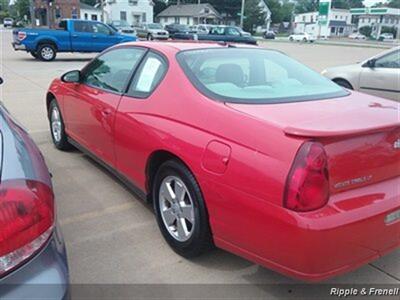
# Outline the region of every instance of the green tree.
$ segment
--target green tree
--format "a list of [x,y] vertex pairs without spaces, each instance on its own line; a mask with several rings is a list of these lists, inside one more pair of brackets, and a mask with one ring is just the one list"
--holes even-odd
[[166,8],[167,6],[166,2],[163,0],[153,0],[154,4],[154,16],[156,16]]
[[92,6],[96,5],[96,4],[100,2],[97,0],[81,0],[81,2]]
[[265,14],[261,9],[259,6],[259,0],[247,0],[245,6],[245,10],[244,15],[245,17],[243,26],[245,31],[253,32],[256,26],[262,25],[265,24],[265,18],[266,18]]
[[319,7],[319,1],[317,0],[298,0],[295,9],[296,7],[296,13],[304,13],[309,12],[318,11]]
[[29,18],[30,18],[30,1],[28,0],[16,0],[14,6],[17,16],[18,19],[22,19],[25,15]]
[[400,0],[390,0],[387,4],[388,7],[395,8],[400,8]]
[[372,33],[372,27],[370,26],[364,26],[360,28],[359,31],[359,32],[367,37],[370,37]]

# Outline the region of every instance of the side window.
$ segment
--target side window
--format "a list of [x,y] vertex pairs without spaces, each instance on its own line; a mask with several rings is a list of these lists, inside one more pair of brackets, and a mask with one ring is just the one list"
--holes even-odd
[[130,96],[138,98],[145,98],[149,96],[160,82],[163,78],[167,70],[167,64],[165,60],[159,55],[155,53],[150,52],[140,67],[133,80],[127,94]]
[[89,25],[89,22],[81,21],[76,21],[72,23],[74,24],[74,30],[77,32],[93,33],[92,27],[90,23]]
[[396,51],[394,52],[389,54],[385,56],[378,59],[377,60],[375,64],[375,67],[378,68],[400,68],[400,51]]
[[123,92],[132,71],[140,61],[145,52],[145,49],[137,48],[121,48],[109,51],[98,57],[92,62],[88,66],[83,72],[83,78],[82,82],[90,86],[114,92],[122,93]]
[[231,27],[228,27],[227,30],[227,35],[229,35],[240,36],[240,32],[236,29]]
[[95,33],[109,35],[111,33],[110,29],[106,26],[100,23],[95,23],[91,26],[93,27],[93,32]]

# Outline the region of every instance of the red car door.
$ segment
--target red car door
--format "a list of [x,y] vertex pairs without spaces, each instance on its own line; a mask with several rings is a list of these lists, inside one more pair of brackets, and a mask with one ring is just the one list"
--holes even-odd
[[115,114],[124,91],[132,73],[146,51],[144,48],[125,47],[108,51],[98,57],[87,66],[82,72],[81,84],[72,85],[68,93],[65,94],[64,101],[64,106],[66,126],[67,131],[70,137],[86,148],[95,155],[112,166],[115,166],[114,140],[114,126]]
[[115,124],[115,144],[117,169],[128,178],[135,183],[135,185],[143,190],[145,189],[145,169],[147,155],[152,147],[153,135],[151,128],[147,123],[152,114],[158,110],[156,98],[160,97],[161,91],[155,91],[162,80],[167,70],[167,60],[158,54],[151,51],[150,50],[141,64],[126,93],[122,98],[117,114]]

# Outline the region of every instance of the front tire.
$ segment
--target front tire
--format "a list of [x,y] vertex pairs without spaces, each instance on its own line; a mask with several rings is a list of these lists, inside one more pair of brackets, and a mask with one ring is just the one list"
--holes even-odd
[[38,51],[36,52],[39,59],[46,62],[53,61],[56,57],[57,53],[56,49],[53,45],[49,44],[43,44],[38,47]]
[[60,150],[65,151],[70,150],[73,146],[68,142],[68,138],[66,133],[64,124],[60,109],[55,99],[53,99],[49,106],[49,117],[50,129],[53,142],[56,148]]
[[203,197],[199,186],[193,175],[188,168],[181,163],[175,160],[170,160],[161,165],[155,177],[152,191],[153,203],[158,225],[163,236],[172,249],[181,256],[188,258],[199,256],[211,248],[213,243],[212,242],[211,231],[209,226],[208,215]]

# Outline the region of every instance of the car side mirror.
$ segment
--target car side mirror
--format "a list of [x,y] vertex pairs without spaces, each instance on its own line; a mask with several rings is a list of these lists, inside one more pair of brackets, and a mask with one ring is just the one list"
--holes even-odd
[[367,61],[363,66],[363,67],[374,68],[376,63],[376,59],[371,59]]
[[70,71],[61,76],[61,80],[66,83],[80,83],[81,81],[81,72],[78,70],[73,70],[75,71]]
[[3,77],[0,77],[0,85],[5,81],[1,78]]

